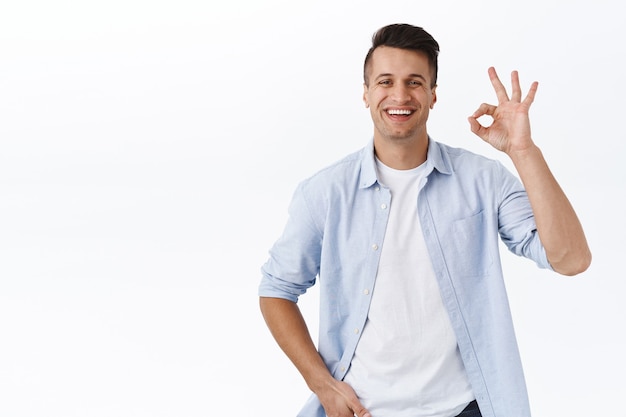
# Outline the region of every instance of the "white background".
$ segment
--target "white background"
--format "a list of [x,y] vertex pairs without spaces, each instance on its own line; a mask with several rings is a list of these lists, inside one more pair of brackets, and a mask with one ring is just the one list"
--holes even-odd
[[[539,270],[531,263],[504,252],[505,273],[535,416],[624,416],[626,357],[624,292],[625,174],[623,15],[618,1],[449,1],[423,2],[234,0],[230,1],[0,1],[0,416],[294,416],[309,394],[306,386],[271,338],[258,311],[257,286],[268,249],[281,232],[292,191],[302,178],[366,144],[372,133],[371,120],[362,103],[362,61],[374,31],[387,23],[404,22],[425,27],[441,44],[438,102],[428,124],[433,138],[508,162],[470,133],[466,119],[481,102],[495,102],[486,69],[493,64],[507,83],[511,69],[519,69],[524,88],[538,79],[539,91],[531,111],[534,136],[582,220],[595,258],[590,269],[575,279]],[[316,290],[300,300],[312,331],[316,333]]]

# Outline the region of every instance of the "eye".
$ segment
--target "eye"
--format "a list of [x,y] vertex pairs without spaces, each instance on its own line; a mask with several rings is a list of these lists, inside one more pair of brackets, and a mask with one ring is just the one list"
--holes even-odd
[[422,82],[417,80],[412,80],[408,82],[409,86],[418,87],[422,85]]
[[385,86],[390,86],[391,84],[391,80],[385,79],[386,80],[381,80],[377,83],[380,85]]

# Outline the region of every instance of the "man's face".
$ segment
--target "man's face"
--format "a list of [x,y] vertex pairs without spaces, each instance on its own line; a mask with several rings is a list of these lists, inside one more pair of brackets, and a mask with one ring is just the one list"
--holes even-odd
[[429,111],[434,105],[436,101],[436,87],[431,87],[432,77],[428,59],[425,54],[414,51],[382,46],[375,49],[372,55],[368,74],[369,86],[364,86],[364,102],[370,109],[375,128],[374,137],[379,140],[406,140],[427,138],[426,127]]

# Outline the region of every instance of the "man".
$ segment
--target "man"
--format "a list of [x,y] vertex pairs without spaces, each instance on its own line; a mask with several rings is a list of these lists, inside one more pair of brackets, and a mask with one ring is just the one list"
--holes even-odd
[[[528,417],[530,413],[525,384],[504,286],[498,250],[498,235],[513,253],[535,260],[538,266],[573,276],[589,267],[591,257],[581,225],[531,137],[528,113],[538,87],[535,81],[523,100],[517,72],[511,73],[512,91],[510,98],[493,68],[488,71],[499,105],[482,104],[469,120],[472,132],[510,157],[524,186],[498,162],[436,142],[427,135],[427,119],[436,102],[438,44],[424,29],[408,25],[390,25],[378,30],[364,62],[364,99],[375,125],[371,144],[302,182],[294,193],[285,230],[270,252],[259,290],[261,311],[274,337],[304,378],[313,394],[299,416],[359,417],[436,416]],[[317,350],[295,302],[320,277],[320,332]],[[486,128],[476,119],[487,114],[494,122]]]

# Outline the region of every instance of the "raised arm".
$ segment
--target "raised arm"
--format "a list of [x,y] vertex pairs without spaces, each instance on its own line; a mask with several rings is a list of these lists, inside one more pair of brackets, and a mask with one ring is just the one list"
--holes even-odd
[[[586,270],[591,263],[591,254],[580,222],[572,206],[551,172],[540,150],[532,140],[529,117],[529,109],[534,99],[539,83],[534,82],[523,100],[517,71],[511,72],[512,92],[510,99],[493,66],[488,72],[498,100],[497,106],[484,103],[468,118],[472,132],[497,149],[507,154],[511,159],[526,189],[534,214],[538,232],[550,263],[555,271],[564,275],[575,275]],[[477,119],[484,115],[491,116],[494,122],[489,126],[483,126]]]
[[323,406],[328,416],[343,417],[372,417],[359,401],[354,391],[348,384],[337,380],[331,375],[313,343],[306,324],[296,303],[285,299],[265,297],[260,297],[260,307],[264,318],[272,334],[279,345],[304,378],[310,389],[316,394]]

